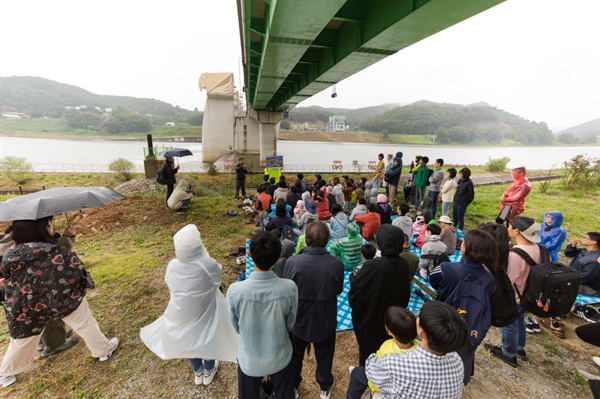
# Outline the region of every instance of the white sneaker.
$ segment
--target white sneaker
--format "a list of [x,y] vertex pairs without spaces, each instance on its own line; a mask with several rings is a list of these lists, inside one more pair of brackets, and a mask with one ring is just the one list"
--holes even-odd
[[100,357],[99,360],[101,362],[108,360],[112,355],[114,351],[118,348],[119,342],[118,338],[114,337],[109,341],[109,349],[107,353],[103,356]]
[[349,366],[349,371],[350,375],[355,368],[355,366]]
[[13,376],[0,376],[0,385],[4,386],[2,387],[7,387],[11,385],[16,382],[16,378],[13,374]]
[[194,379],[195,385],[203,385],[204,374],[203,369],[201,369],[197,372],[199,373],[194,373],[195,378]]
[[335,383],[335,378],[331,386],[326,390],[320,390],[320,399],[330,399],[331,395],[332,388],[334,387]]
[[211,384],[218,370],[219,363],[218,360],[215,360],[215,364],[212,370],[208,371],[204,371],[203,381],[203,385],[207,386]]

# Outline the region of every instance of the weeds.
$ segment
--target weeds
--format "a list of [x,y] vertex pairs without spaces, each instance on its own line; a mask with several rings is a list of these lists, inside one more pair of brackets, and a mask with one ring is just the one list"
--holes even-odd
[[547,336],[546,335],[543,339],[542,343],[545,348],[550,352],[562,358],[565,356],[560,344],[556,341]]
[[488,162],[483,166],[485,166],[485,170],[491,172],[503,172],[506,168],[506,166],[510,160],[510,158],[509,157],[505,157],[494,159],[490,157],[488,157]]
[[574,187],[587,188],[585,187],[600,186],[600,158],[589,158],[581,154],[575,156],[568,161],[564,161],[564,165],[566,170],[563,179],[565,186],[569,188]]

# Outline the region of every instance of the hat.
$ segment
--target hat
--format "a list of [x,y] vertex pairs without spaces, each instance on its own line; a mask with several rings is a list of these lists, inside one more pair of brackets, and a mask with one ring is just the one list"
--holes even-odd
[[524,216],[517,216],[512,220],[511,225],[514,229],[517,229],[522,236],[529,241],[533,243],[540,243],[541,239],[538,234],[541,228],[540,224],[538,223],[532,218]]
[[318,180],[322,180],[322,176],[320,174],[316,174],[314,175]]
[[449,224],[453,224],[452,220],[446,215],[442,215],[438,220],[438,222]]
[[387,201],[387,196],[384,194],[378,194],[377,197],[377,202],[380,203],[386,203]]
[[417,216],[415,220],[416,224],[417,223],[425,222],[425,220],[424,216]]
[[316,202],[313,200],[307,200],[305,203],[306,211],[312,214],[316,214],[317,211],[316,206]]
[[516,167],[512,169],[512,173],[513,172],[521,173],[525,175],[526,173],[526,167],[524,166],[519,166],[521,167]]

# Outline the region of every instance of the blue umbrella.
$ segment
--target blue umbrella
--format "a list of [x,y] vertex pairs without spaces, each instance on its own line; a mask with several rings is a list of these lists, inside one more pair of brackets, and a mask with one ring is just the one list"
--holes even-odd
[[158,157],[179,157],[192,156],[193,154],[189,149],[181,148],[173,148],[169,150],[161,151],[158,155]]

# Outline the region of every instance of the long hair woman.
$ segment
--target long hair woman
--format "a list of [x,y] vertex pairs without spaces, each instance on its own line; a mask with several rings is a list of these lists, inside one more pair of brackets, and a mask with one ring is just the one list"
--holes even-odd
[[51,216],[37,220],[26,220],[14,221],[12,225],[12,237],[16,244],[6,251],[3,256],[0,272],[5,279],[6,315],[10,337],[9,345],[0,367],[0,385],[9,386],[16,381],[16,375],[23,372],[29,368],[36,352],[42,331],[52,320],[61,319],[67,324],[82,338],[94,357],[102,361],[108,360],[120,342],[115,337],[109,341],[101,331],[97,322],[92,314],[85,296],[88,285],[87,273],[81,261],[73,252],[58,245],[54,237],[54,225]]

